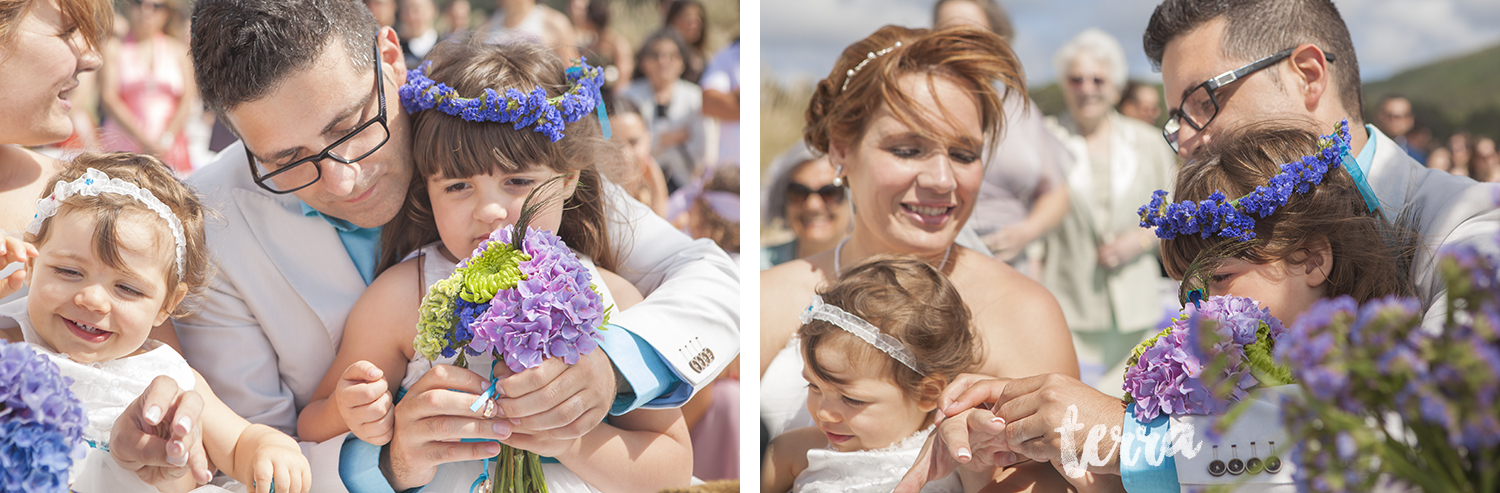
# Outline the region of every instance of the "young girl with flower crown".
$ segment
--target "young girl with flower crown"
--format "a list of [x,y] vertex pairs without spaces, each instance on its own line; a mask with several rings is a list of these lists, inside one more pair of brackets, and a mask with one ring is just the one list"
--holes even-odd
[[[609,270],[619,262],[608,241],[604,183],[594,164],[619,154],[603,137],[594,116],[601,79],[587,75],[570,84],[563,61],[542,46],[525,42],[498,46],[445,42],[429,55],[430,64],[410,73],[401,100],[413,118],[413,159],[417,168],[404,209],[383,231],[379,274],[351,311],[339,352],[311,402],[298,417],[299,436],[305,440],[325,440],[348,430],[369,443],[384,444],[394,436],[393,402],[434,365],[455,364],[454,356],[430,360],[415,350],[420,303],[431,285],[452,275],[460,262],[498,230],[517,223],[533,191],[546,200],[526,225],[556,232],[590,269],[605,305],[624,310],[643,298],[631,284]],[[642,410],[611,418],[578,440],[556,440],[515,429],[503,443],[557,459],[543,466],[549,492],[596,491],[594,485],[614,491],[653,491],[686,485],[691,477],[691,453],[687,431],[680,410]],[[482,461],[443,464],[424,491],[469,491],[486,472]],[[486,378],[507,376],[507,364],[492,365],[492,353],[466,356],[467,367]],[[485,406],[476,416],[494,418],[494,406]],[[550,111],[544,100],[560,100]],[[497,101],[502,98],[520,102],[519,106]]]
[[[1156,227],[1163,241],[1163,261],[1169,274],[1185,283],[1183,293],[1200,290],[1199,297],[1228,294],[1255,299],[1287,326],[1317,300],[1348,294],[1360,303],[1388,295],[1411,295],[1414,289],[1408,271],[1414,254],[1413,237],[1382,214],[1372,194],[1361,193],[1356,162],[1348,154],[1348,129],[1343,127],[1322,138],[1304,130],[1270,123],[1241,128],[1215,141],[1204,158],[1185,164],[1175,185],[1178,204],[1163,204],[1162,191],[1143,209],[1143,226]],[[1200,204],[1217,200],[1237,211],[1224,220],[1215,220]],[[1172,216],[1184,217],[1183,203],[1195,205],[1197,221],[1172,220]],[[1173,214],[1172,207],[1178,207],[1183,213]]]
[[[847,270],[837,282],[820,292],[801,316],[802,324],[798,332],[805,363],[802,375],[808,383],[807,407],[817,426],[787,431],[770,442],[762,475],[763,493],[804,492],[889,492],[913,463],[924,441],[934,428],[938,394],[953,376],[979,368],[982,342],[970,324],[970,313],[955,287],[932,266],[914,257],[883,255]],[[930,485],[926,491],[974,491],[988,479],[966,470]]]
[[[0,307],[0,326],[19,326],[27,342],[56,362],[85,407],[88,423],[83,435],[89,448],[83,462],[75,463],[71,490],[81,492],[189,491],[211,478],[196,473],[148,483],[110,458],[111,431],[117,419],[158,377],[168,377],[186,392],[196,392],[202,399],[202,410],[196,419],[158,408],[144,410],[145,426],[156,428],[168,462],[189,461],[188,439],[199,427],[207,460],[255,492],[306,492],[311,484],[311,469],[295,440],[267,426],[250,423],[230,410],[174,349],[147,337],[152,329],[183,310],[183,300],[205,286],[208,275],[203,210],[197,198],[160,161],[148,156],[117,153],[81,155],[54,177],[37,204],[37,215],[27,231],[26,241],[35,246],[37,255],[26,262],[28,296]],[[224,491],[216,487],[204,486],[202,491]]]

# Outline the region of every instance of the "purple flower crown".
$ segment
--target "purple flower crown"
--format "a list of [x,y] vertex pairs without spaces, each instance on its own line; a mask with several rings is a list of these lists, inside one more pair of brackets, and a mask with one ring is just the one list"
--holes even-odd
[[461,97],[456,89],[427,77],[426,72],[432,64],[429,60],[407,74],[407,82],[398,89],[402,104],[409,113],[432,109],[473,122],[513,123],[516,130],[535,125],[534,131],[547,135],[553,143],[562,139],[565,126],[583,118],[593,111],[597,111],[607,139],[609,130],[605,120],[603,101],[600,89],[605,81],[602,69],[587,64],[585,59],[579,59],[578,65],[568,69],[566,75],[571,87],[561,95],[549,98],[545,89],[539,86],[529,93],[513,88],[506,89],[503,96],[494,89],[486,88],[481,96],[470,98]]
[[[1340,122],[1334,133],[1320,137],[1318,142],[1319,152],[1303,158],[1299,161],[1281,165],[1281,172],[1270,179],[1269,183],[1242,197],[1230,200],[1220,191],[1214,191],[1207,200],[1164,203],[1168,192],[1161,190],[1154,192],[1151,201],[1138,209],[1141,228],[1155,228],[1157,236],[1162,239],[1172,239],[1179,235],[1200,235],[1204,238],[1214,235],[1245,241],[1255,238],[1253,213],[1264,219],[1287,203],[1291,196],[1308,192],[1312,186],[1320,184],[1330,170],[1343,166],[1353,174],[1359,173],[1356,166],[1345,166],[1344,160],[1350,152],[1349,123],[1345,120]],[[1364,184],[1360,176],[1355,174],[1357,186]]]

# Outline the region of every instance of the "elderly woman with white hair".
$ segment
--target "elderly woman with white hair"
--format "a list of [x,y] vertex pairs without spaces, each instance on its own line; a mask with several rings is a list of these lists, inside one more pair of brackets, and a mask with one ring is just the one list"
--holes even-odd
[[1170,190],[1176,161],[1171,149],[1161,141],[1158,129],[1121,115],[1114,108],[1128,77],[1123,49],[1115,39],[1098,29],[1088,29],[1060,48],[1053,60],[1063,87],[1068,114],[1049,120],[1049,127],[1076,158],[1067,178],[1071,193],[1071,212],[1044,241],[1045,257],[1041,279],[1044,285],[1058,298],[1073,336],[1081,368],[1082,380],[1105,392],[1119,394],[1124,362],[1132,350],[1164,316],[1159,289],[1162,279],[1154,251],[1158,243],[1150,231],[1138,227],[1137,206],[1156,189]]

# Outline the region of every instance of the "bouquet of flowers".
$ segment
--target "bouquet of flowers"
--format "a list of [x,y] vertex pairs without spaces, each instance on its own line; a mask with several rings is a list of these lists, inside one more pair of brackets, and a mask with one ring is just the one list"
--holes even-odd
[[81,443],[83,429],[87,422],[83,407],[69,388],[70,381],[60,375],[58,367],[45,357],[32,351],[26,343],[7,343],[0,340],[0,492],[68,492],[68,478],[77,445]]
[[[467,368],[467,357],[489,353],[516,373],[540,365],[545,359],[557,357],[572,365],[598,347],[597,332],[607,323],[610,307],[602,307],[602,297],[593,285],[591,273],[557,235],[549,231],[526,228],[524,219],[493,233],[457,269],[451,277],[435,282],[422,301],[415,350],[432,361],[442,357],[457,357],[456,365]],[[494,491],[525,492],[546,491],[539,455],[502,445],[494,474]],[[475,411],[488,402],[495,389],[494,384],[474,404]],[[488,473],[476,481],[476,487],[489,480]]]
[[1250,298],[1227,296],[1213,296],[1206,299],[1194,299],[1172,323],[1155,336],[1136,347],[1127,363],[1124,386],[1126,403],[1135,402],[1134,416],[1138,421],[1149,422],[1161,414],[1176,415],[1188,414],[1209,415],[1226,413],[1233,403],[1243,400],[1251,389],[1259,385],[1274,386],[1291,382],[1286,369],[1276,367],[1272,359],[1273,349],[1287,332],[1280,321]]
[[1442,327],[1423,327],[1424,303],[1412,298],[1388,297],[1360,305],[1347,296],[1318,302],[1299,318],[1288,334],[1299,342],[1277,348],[1276,357],[1304,384],[1306,398],[1285,403],[1282,415],[1290,435],[1304,444],[1293,453],[1300,490],[1343,491],[1371,489],[1382,474],[1429,491],[1474,492],[1500,491],[1500,355],[1500,258],[1484,255],[1465,245],[1439,252],[1439,269],[1447,284],[1446,317]]

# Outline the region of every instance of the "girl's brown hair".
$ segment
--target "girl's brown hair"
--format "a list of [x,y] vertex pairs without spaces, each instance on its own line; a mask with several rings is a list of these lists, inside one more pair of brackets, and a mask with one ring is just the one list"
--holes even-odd
[[[112,28],[114,17],[114,11],[109,1],[101,0],[57,0],[58,7],[64,18],[71,21],[81,32],[90,49],[98,50]],[[11,45],[15,31],[28,13],[40,3],[48,0],[0,0],[0,45]]]
[[982,344],[970,321],[970,312],[956,289],[947,278],[930,265],[914,257],[902,255],[879,255],[846,271],[837,282],[818,292],[824,302],[868,322],[899,341],[908,348],[927,376],[922,376],[858,337],[827,321],[814,320],[799,329],[804,360],[818,378],[839,384],[847,383],[832,375],[817,358],[817,350],[837,344],[852,365],[876,364],[896,384],[908,399],[935,399],[942,388],[958,374],[975,370],[980,364]]
[[[183,183],[156,157],[132,153],[86,153],[77,157],[60,172],[49,179],[41,198],[49,197],[59,181],[71,182],[79,178],[90,168],[96,169],[112,178],[117,178],[148,191],[170,209],[182,224],[185,242],[182,273],[179,277],[175,255],[175,239],[163,220],[136,198],[115,193],[102,193],[92,196],[80,194],[62,200],[56,215],[43,221],[38,232],[33,235],[28,234],[26,240],[40,248],[50,238],[51,226],[58,217],[74,213],[87,214],[97,220],[93,242],[96,255],[109,267],[128,272],[134,272],[120,257],[118,222],[122,217],[138,216],[157,226],[156,241],[169,243],[160,246],[174,257],[167,265],[167,272],[162,273],[169,296],[181,285],[187,288],[187,300],[194,300],[207,285],[211,272],[204,227],[205,210],[195,192]],[[192,303],[183,302],[171,314],[175,316],[186,315]]]
[[[470,122],[434,109],[413,114],[412,158],[416,167],[405,204],[395,218],[383,228],[377,273],[400,262],[405,255],[439,239],[427,190],[428,177],[460,178],[497,172],[516,172],[540,165],[561,173],[578,173],[578,184],[572,196],[563,205],[567,211],[557,234],[572,248],[590,256],[600,268],[614,270],[618,264],[617,253],[609,245],[603,180],[595,163],[618,161],[618,154],[603,137],[597,119],[587,117],[565,126],[564,137],[556,142],[531,127],[516,129],[509,123]],[[455,88],[461,96],[476,97],[489,88],[503,94],[508,87],[527,92],[541,86],[550,97],[560,95],[570,88],[564,73],[568,66],[548,48],[532,43],[493,45],[472,42],[441,42],[426,59],[433,63],[426,76]]]
[[[1391,294],[1412,295],[1415,291],[1408,272],[1415,250],[1415,234],[1390,222],[1378,212],[1369,211],[1349,172],[1341,168],[1328,171],[1322,182],[1303,194],[1293,193],[1285,205],[1266,218],[1255,217],[1255,241],[1232,256],[1258,265],[1280,260],[1299,266],[1310,260],[1306,249],[1326,239],[1334,263],[1327,274],[1328,296],[1349,295],[1361,302]],[[1211,142],[1202,158],[1184,165],[1176,182],[1177,200],[1205,200],[1216,190],[1231,198],[1241,197],[1266,184],[1281,171],[1280,166],[1318,152],[1318,135],[1285,125],[1257,124],[1230,132]],[[1166,269],[1173,278],[1182,279],[1193,262],[1205,251],[1222,251],[1238,240],[1194,235],[1182,235],[1163,241],[1162,254]]]
[[[900,122],[930,138],[942,142],[957,141],[933,134],[933,129],[947,129],[950,125],[926,121],[919,116],[919,107],[911,97],[901,91],[898,82],[907,74],[926,74],[930,85],[940,76],[959,84],[977,96],[987,149],[998,140],[1003,123],[1002,101],[1013,92],[1025,98],[1024,76],[1021,65],[1005,40],[990,31],[964,26],[935,31],[887,25],[866,38],[846,47],[829,76],[818,83],[806,114],[805,140],[811,148],[826,154],[832,145],[844,146],[861,139],[871,116],[882,106],[889,108]],[[868,55],[892,48],[890,52],[870,59]],[[938,108],[939,114],[951,120],[948,109]],[[862,62],[863,67],[849,75]],[[996,86],[1005,88],[1002,94]]]

